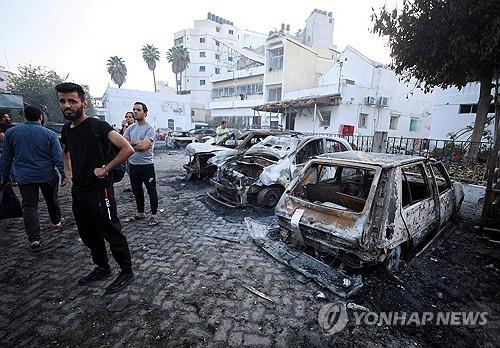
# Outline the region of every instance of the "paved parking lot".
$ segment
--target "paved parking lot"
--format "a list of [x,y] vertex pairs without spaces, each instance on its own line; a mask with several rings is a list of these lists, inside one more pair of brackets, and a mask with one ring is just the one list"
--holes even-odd
[[[96,347],[260,346],[301,347],[307,346],[352,345],[368,346],[379,345],[401,347],[440,344],[495,346],[499,340],[499,329],[492,325],[469,327],[357,327],[350,321],[346,329],[332,336],[324,336],[317,322],[318,311],[328,302],[314,297],[320,286],[278,263],[257,247],[248,237],[243,218],[248,215],[265,222],[272,221],[272,212],[249,210],[231,212],[207,203],[206,193],[210,188],[206,182],[185,184],[182,179],[182,164],[186,162],[186,156],[180,152],[162,152],[157,157],[157,172],[162,224],[150,228],[145,221],[123,223],[123,229],[129,241],[136,275],[135,281],[120,294],[104,295],[104,289],[109,281],[90,287],[77,286],[77,279],[92,269],[89,253],[80,241],[71,213],[71,204],[68,188],[61,191],[62,211],[69,221],[64,229],[56,232],[50,230],[45,206],[41,203],[43,250],[36,254],[30,251],[21,219],[0,222],[0,346],[9,347],[29,346]],[[418,311],[431,310],[486,310],[493,317],[499,313],[498,283],[500,264],[498,249],[475,237],[470,227],[477,218],[477,206],[464,206],[464,215],[457,231],[433,252],[432,256],[416,265],[404,265],[398,277],[388,277],[376,270],[365,275],[365,288],[351,301],[377,311],[405,309]],[[135,212],[135,204],[131,193],[123,191],[129,183],[127,178],[115,187],[121,221]],[[246,289],[243,285],[252,286],[271,298],[272,302],[262,299]],[[331,301],[334,296],[325,292]]]

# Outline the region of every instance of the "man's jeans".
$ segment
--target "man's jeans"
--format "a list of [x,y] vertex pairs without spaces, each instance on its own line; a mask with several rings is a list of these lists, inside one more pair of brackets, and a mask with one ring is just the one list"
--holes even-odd
[[55,224],[59,223],[61,218],[61,213],[58,198],[58,177],[53,181],[48,183],[26,184],[19,184],[19,189],[22,197],[23,217],[26,230],[30,243],[36,240],[40,240],[40,228],[38,216],[38,211],[39,189],[42,191],[42,194],[46,202],[51,222]]

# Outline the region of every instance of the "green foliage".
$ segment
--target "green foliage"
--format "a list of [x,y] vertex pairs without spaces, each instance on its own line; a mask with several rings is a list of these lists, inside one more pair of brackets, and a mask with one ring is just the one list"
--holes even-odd
[[156,64],[160,59],[160,53],[158,49],[152,45],[151,44],[147,44],[143,46],[142,51],[142,56],[148,67],[148,69],[152,71],[153,75],[154,84],[154,88],[155,92],[157,91],[156,86],[156,81],[155,74]]
[[[18,73],[8,81],[8,88],[11,93],[23,96],[26,102],[42,108],[45,113],[47,120],[52,123],[62,123],[66,122],[60,109],[56,94],[54,87],[58,84],[64,81],[57,73],[42,66],[33,66],[30,64],[18,67]],[[83,85],[88,103],[86,111],[87,115],[95,116],[95,110],[93,106],[93,99],[89,92],[88,86]],[[24,121],[20,119],[15,121]]]
[[118,85],[119,89],[126,80],[127,70],[124,59],[117,56],[111,56],[107,61],[107,70],[111,77],[111,80]]
[[436,86],[444,88],[451,86],[463,87],[469,82],[487,79],[491,82],[494,73],[495,65],[500,57],[500,0],[404,0],[402,8],[390,10],[384,6],[377,15],[374,11],[371,18],[374,23],[373,32],[388,38],[388,43],[391,50],[392,63],[391,67],[399,74],[415,78],[423,84],[423,88],[427,91]]
[[[177,89],[177,93],[181,93],[180,92],[181,85],[177,82],[182,79],[182,72],[186,69],[190,62],[190,58],[188,49],[181,45],[175,46],[169,49],[167,53],[167,61],[172,64],[172,70],[176,76],[176,85]],[[180,75],[178,80],[177,76]]]

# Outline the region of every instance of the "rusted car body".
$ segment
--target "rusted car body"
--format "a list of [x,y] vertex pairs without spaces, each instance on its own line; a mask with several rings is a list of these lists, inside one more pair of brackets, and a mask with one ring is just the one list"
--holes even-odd
[[400,155],[392,155],[352,151],[347,152],[323,155],[311,160],[300,174],[295,178],[281,198],[275,210],[281,228],[289,232],[293,239],[300,243],[334,256],[350,267],[358,268],[383,262],[390,273],[398,268],[401,255],[409,255],[427,242],[450,221],[452,215],[458,211],[463,199],[463,190],[461,185],[451,181],[446,170],[440,162],[419,157]]
[[198,139],[187,131],[168,131],[166,138],[165,136],[165,141],[166,147],[174,149],[178,149],[185,148],[188,144],[198,142]]
[[228,158],[244,152],[270,135],[285,134],[282,130],[250,130],[242,134],[235,131],[231,132],[228,137],[215,144],[207,143],[196,143],[190,144],[186,147],[186,151],[189,157],[189,162],[183,166],[186,170],[186,180],[208,178],[212,176],[220,165]]
[[275,206],[286,187],[292,179],[310,158],[325,153],[351,150],[349,143],[343,139],[324,136],[269,136],[261,142],[253,146],[243,154],[230,158],[219,168],[211,181],[215,187],[215,192],[210,192],[209,196],[214,200],[229,207],[240,207],[252,205],[271,208]]

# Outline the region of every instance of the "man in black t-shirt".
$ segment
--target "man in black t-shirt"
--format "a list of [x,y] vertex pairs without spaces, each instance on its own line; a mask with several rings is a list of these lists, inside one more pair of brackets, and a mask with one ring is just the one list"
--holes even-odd
[[[77,281],[80,285],[84,285],[107,278],[112,274],[108,261],[105,243],[107,240],[114,258],[121,268],[121,272],[116,278],[106,289],[106,293],[113,293],[121,290],[132,280],[133,276],[130,253],[126,238],[121,231],[121,225],[117,215],[117,208],[114,194],[112,176],[108,174],[112,168],[120,164],[133,154],[134,150],[123,137],[105,122],[85,115],[85,108],[87,104],[83,88],[79,85],[72,83],[62,83],[55,87],[60,105],[65,118],[70,121],[63,128],[61,135],[61,142],[64,147],[63,157],[66,177],[63,184],[72,182],[73,211],[81,240],[90,249],[93,261],[96,266],[92,272]],[[119,150],[114,158],[105,158],[111,143]]]

